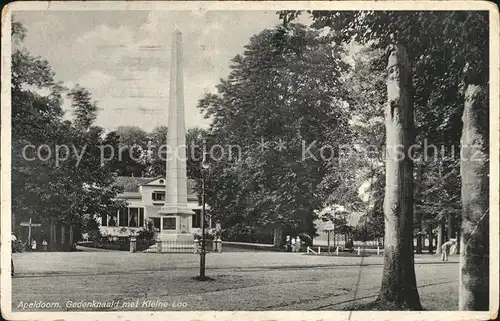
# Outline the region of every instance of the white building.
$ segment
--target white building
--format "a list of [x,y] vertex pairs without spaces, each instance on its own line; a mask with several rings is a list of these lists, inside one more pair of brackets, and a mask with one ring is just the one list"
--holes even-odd
[[[98,220],[101,234],[111,236],[126,236],[136,234],[139,230],[151,228],[157,233],[162,231],[175,230],[175,218],[162,216],[158,213],[165,201],[165,177],[148,178],[119,176],[116,183],[124,187],[124,191],[115,198],[127,201],[127,209],[124,211],[119,211],[116,216],[104,215]],[[194,180],[187,180],[187,186],[188,208],[194,211],[194,215],[189,218],[193,234],[200,234],[201,226],[201,206]],[[206,228],[215,227],[215,221],[213,223],[207,212],[207,224]]]

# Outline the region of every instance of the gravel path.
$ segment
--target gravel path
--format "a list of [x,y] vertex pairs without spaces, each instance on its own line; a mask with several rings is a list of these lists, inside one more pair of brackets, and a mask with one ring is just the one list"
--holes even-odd
[[[305,255],[301,253],[263,252],[230,252],[207,255],[207,273],[214,281],[199,282],[191,279],[199,273],[199,257],[192,254],[154,254],[119,252],[108,252],[38,253],[15,253],[16,275],[13,279],[13,311],[43,311],[139,310],[337,310],[354,300],[372,300],[377,293],[382,273],[382,258],[377,256],[363,257],[333,257]],[[458,303],[458,257],[452,256],[449,262],[441,263],[438,256],[422,255],[415,258],[417,279],[422,303],[427,310],[455,310]],[[53,308],[23,308],[28,304],[36,301],[56,304]]]

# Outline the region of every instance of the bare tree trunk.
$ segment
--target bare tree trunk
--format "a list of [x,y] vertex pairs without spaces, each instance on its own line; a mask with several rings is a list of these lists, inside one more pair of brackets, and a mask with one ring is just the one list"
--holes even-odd
[[405,48],[401,46],[390,46],[387,70],[388,70],[387,89],[388,101],[385,108],[386,140],[387,153],[386,158],[386,180],[384,204],[385,230],[384,264],[382,280],[378,300],[394,304],[396,308],[422,310],[417,288],[414,265],[413,237],[413,161],[408,157],[408,149],[413,140],[413,110],[410,102],[409,91],[411,84],[411,70]]
[[437,239],[436,252],[437,254],[441,254],[442,253],[442,249],[441,248],[443,244],[444,238],[444,224],[441,220],[438,224],[438,232]]
[[283,231],[282,227],[278,226],[274,228],[273,233],[273,241],[274,247],[278,248],[282,248],[283,244]]
[[69,244],[71,248],[73,245],[74,240],[74,236],[73,225],[70,225],[69,228]]
[[65,243],[65,227],[63,224],[61,227],[61,233],[60,231],[61,235],[60,242],[63,247],[64,247]]
[[428,225],[428,231],[429,245],[428,250],[429,254],[433,254],[434,253],[433,242],[434,238],[432,222],[429,222]]
[[468,83],[466,87],[464,112],[462,117],[463,125],[461,144],[461,175],[462,185],[461,194],[463,210],[462,208],[461,242],[459,300],[459,310],[489,310],[489,204],[488,200],[489,192],[488,168],[489,164],[488,157],[488,132],[484,127],[487,122],[488,104],[481,100],[481,95],[486,93],[481,85]]
[[[18,234],[16,232],[16,217],[15,213],[12,212],[11,217],[11,230],[14,234]],[[17,235],[18,237],[20,236],[18,235]]]
[[456,236],[457,242],[455,249],[455,254],[460,254],[460,242],[461,244],[460,230],[457,230]]
[[453,238],[453,218],[451,213],[448,213],[447,216],[448,227],[447,234],[447,240],[449,240]]
[[51,241],[51,247],[53,250],[57,249],[57,225],[54,223],[52,223],[52,235],[53,239]]
[[419,227],[417,237],[416,252],[417,254],[421,254],[422,252],[422,233],[422,224],[420,221],[418,224]]

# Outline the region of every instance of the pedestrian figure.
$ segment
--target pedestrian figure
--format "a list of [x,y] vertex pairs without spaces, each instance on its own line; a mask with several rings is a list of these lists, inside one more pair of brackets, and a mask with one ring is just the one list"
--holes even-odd
[[299,236],[296,237],[295,246],[295,252],[299,252],[301,247],[301,240]]
[[43,251],[47,251],[48,243],[45,239],[42,241]]
[[37,247],[37,243],[36,240],[33,240],[31,244],[31,247],[32,251],[36,251]]
[[351,238],[350,237],[346,245],[346,249],[348,249],[350,251],[354,250],[353,249],[353,239]]
[[291,251],[291,239],[290,235],[287,235],[286,238],[285,243],[286,251],[289,252]]
[[448,256],[450,251],[450,247],[456,243],[456,241],[454,240],[450,240],[446,242],[441,246],[442,254],[442,261],[448,261]]

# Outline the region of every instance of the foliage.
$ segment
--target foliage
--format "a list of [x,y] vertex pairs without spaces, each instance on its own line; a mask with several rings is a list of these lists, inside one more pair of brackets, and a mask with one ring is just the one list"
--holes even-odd
[[[410,64],[412,68],[412,85],[410,89],[411,104],[415,112],[415,133],[410,133],[411,141],[415,140],[421,144],[430,143],[442,148],[451,157],[444,157],[436,152],[432,153],[428,159],[424,157],[420,160],[415,173],[417,177],[417,188],[415,192],[417,221],[430,217],[439,220],[447,213],[458,216],[460,205],[460,181],[458,177],[458,166],[461,125],[460,119],[464,104],[464,88],[469,84],[478,85],[486,89],[488,82],[488,11],[437,11],[433,12],[417,11],[314,11],[309,13],[313,20],[313,26],[320,29],[327,28],[339,44],[354,41],[384,50],[390,44],[403,45],[410,56]],[[385,299],[398,298],[415,308],[422,308],[417,304],[418,295],[414,293],[405,297],[395,290],[393,284],[385,286],[383,281],[381,292]],[[462,283],[470,280],[472,271],[487,270],[487,264],[479,263],[475,266],[462,267],[461,293],[466,293],[479,283],[464,287]],[[475,117],[482,119],[478,128],[473,129],[483,133],[488,133],[488,103],[484,100],[480,105],[482,109],[473,111]],[[482,296],[484,287],[477,286],[474,293],[465,296],[469,299],[460,300],[462,308],[464,302],[487,302]],[[390,276],[404,262],[392,262],[387,259],[384,278],[390,284]],[[285,26],[294,20],[301,12],[279,12]],[[473,248],[469,255],[463,256],[462,263],[471,257],[470,262],[474,262],[476,253]],[[462,167],[462,178],[476,174]],[[465,205],[463,218],[467,220],[472,215]],[[467,232],[468,226],[473,222],[464,222],[463,232]],[[402,308],[405,304],[398,299],[398,308]],[[409,240],[402,236],[399,241],[405,243]],[[469,195],[462,191],[462,200]],[[473,208],[479,208],[484,204],[475,204]],[[412,271],[406,271],[405,275],[413,275]],[[485,181],[486,174],[481,177]]]
[[[95,119],[96,105],[91,102],[90,94],[84,89],[79,87],[69,92],[69,97],[73,99],[72,107],[77,117],[73,122],[64,120],[61,105],[65,89],[63,85],[54,81],[54,74],[46,60],[31,55],[22,45],[21,41],[27,32],[20,23],[15,21],[13,33],[19,42],[12,52],[12,191],[12,212],[18,221],[32,219],[46,223],[58,223],[78,225],[90,224],[98,215],[115,211],[123,205],[113,200],[120,189],[110,186],[115,178],[108,169],[100,166],[100,150],[102,129],[91,125]],[[51,151],[39,147],[46,144]],[[38,149],[39,157],[35,154]]]
[[[312,27],[329,31],[336,42],[346,44],[359,43],[383,53],[389,44],[396,43],[404,45],[410,55],[413,77],[413,83],[411,95],[415,113],[415,140],[423,150],[424,144],[438,146],[438,153],[432,153],[431,149],[427,158],[423,158],[422,149],[416,154],[422,158],[425,173],[417,181],[417,212],[426,218],[440,220],[447,209],[451,209],[454,217],[458,217],[460,186],[458,174],[458,162],[460,149],[461,121],[464,100],[463,91],[463,82],[467,77],[478,83],[485,84],[488,80],[488,19],[487,12],[469,11],[441,11],[437,12],[416,11],[412,12],[400,11],[315,11],[307,12],[313,20]],[[369,86],[375,94],[374,98],[384,101],[386,89],[369,80],[362,83]],[[283,11],[278,13],[285,26],[303,12],[290,11]],[[380,73],[385,67],[384,56],[380,55],[378,59],[373,60],[372,70]],[[437,173],[436,166],[443,166],[441,179]],[[429,191],[446,193],[442,195],[429,195]],[[366,137],[374,137],[362,132],[358,132]],[[465,66],[469,66],[467,73],[463,73]],[[378,106],[372,103],[359,105]],[[367,95],[357,95],[357,97],[367,97]],[[371,141],[376,144],[379,139]]]
[[96,102],[92,102],[90,92],[84,88],[83,88],[78,85],[76,87],[69,91],[68,96],[72,101],[72,105],[74,116],[75,114],[74,126],[80,130],[87,131],[95,121],[97,117],[97,112],[98,108]]
[[[301,25],[294,25],[287,29],[280,27],[265,30],[251,38],[242,55],[237,55],[232,61],[230,76],[218,85],[216,94],[207,94],[198,105],[206,115],[214,120],[211,129],[212,140],[223,146],[241,146],[241,153],[236,157],[226,151],[221,160],[214,164],[210,174],[212,178],[208,185],[208,199],[213,213],[223,221],[223,226],[234,226],[238,224],[270,230],[277,224],[311,235],[315,233],[313,225],[314,211],[322,207],[324,199],[320,188],[320,184],[327,170],[327,164],[337,156],[335,152],[330,153],[327,160],[319,158],[319,149],[329,143],[335,145],[348,141],[348,116],[345,110],[345,103],[340,99],[342,87],[340,83],[342,72],[349,67],[341,58],[342,48],[333,45],[331,39]],[[316,157],[303,157],[302,144],[311,144],[315,142],[310,151]],[[280,141],[285,143],[284,149],[279,147]],[[329,183],[330,188],[340,182]]]
[[154,238],[154,231],[145,229],[141,229],[138,233],[137,235],[137,239],[140,240],[153,240]]
[[227,226],[222,232],[221,238],[226,241],[243,242],[252,243],[269,244],[273,244],[273,235],[272,231],[266,231],[265,229],[257,228],[247,225],[242,224],[238,224],[233,226]]

